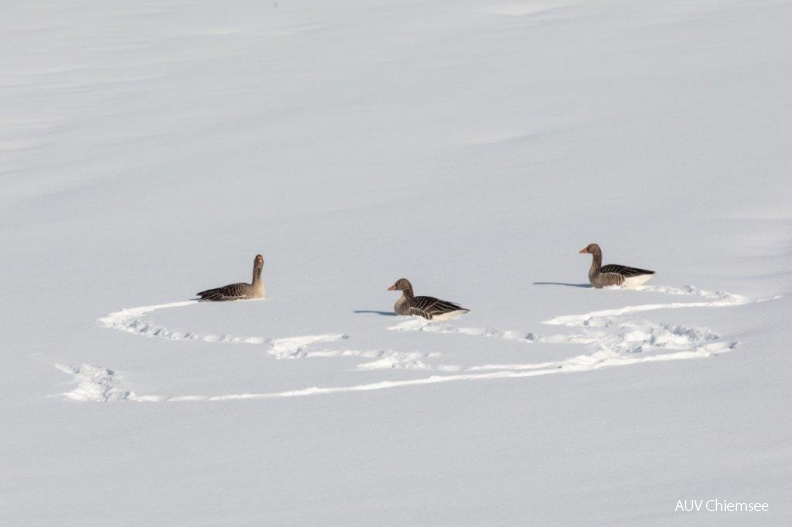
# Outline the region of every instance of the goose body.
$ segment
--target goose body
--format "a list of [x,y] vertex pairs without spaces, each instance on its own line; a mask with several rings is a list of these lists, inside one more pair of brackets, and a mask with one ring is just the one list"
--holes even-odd
[[592,264],[589,271],[589,278],[591,285],[595,288],[601,288],[609,286],[613,286],[626,287],[630,288],[640,286],[649,280],[654,275],[654,271],[614,264],[602,266],[602,252],[600,248],[597,244],[590,244],[585,248],[580,250],[579,253],[584,254],[592,254]]
[[397,315],[414,316],[420,316],[428,320],[448,320],[469,312],[469,310],[454,303],[427,296],[414,296],[411,283],[406,278],[401,278],[393,285],[388,288],[388,290],[398,290],[404,293],[395,304],[394,309]]
[[254,259],[252,283],[236,283],[216,288],[210,289],[197,293],[198,297],[203,301],[229,301],[247,299],[265,298],[265,292],[264,285],[261,276],[264,264],[263,256],[259,254]]

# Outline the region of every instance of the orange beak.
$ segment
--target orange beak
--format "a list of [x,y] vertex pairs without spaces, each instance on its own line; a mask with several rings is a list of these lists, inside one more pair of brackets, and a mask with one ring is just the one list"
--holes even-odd
[[395,285],[395,284],[391,286],[386,289],[390,291],[396,290]]
[[585,248],[584,248],[579,251],[580,254],[585,254],[587,253],[587,249]]

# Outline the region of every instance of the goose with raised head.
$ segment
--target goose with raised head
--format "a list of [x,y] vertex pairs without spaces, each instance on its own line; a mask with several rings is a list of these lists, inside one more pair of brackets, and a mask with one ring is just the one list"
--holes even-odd
[[578,252],[581,254],[592,254],[592,264],[589,271],[589,278],[591,285],[595,288],[601,288],[609,286],[635,287],[643,284],[649,280],[655,273],[653,271],[614,264],[602,266],[602,252],[600,248],[596,243],[592,243]]
[[263,256],[259,254],[254,259],[252,282],[250,284],[246,283],[235,283],[220,287],[207,290],[197,293],[200,300],[209,301],[232,301],[236,300],[264,298],[265,294],[264,285],[261,276],[264,264],[264,260]]
[[388,290],[394,291],[403,291],[402,295],[393,307],[397,315],[420,316],[428,320],[448,320],[469,312],[469,310],[454,303],[427,296],[414,296],[412,285],[407,279],[401,278],[388,288]]

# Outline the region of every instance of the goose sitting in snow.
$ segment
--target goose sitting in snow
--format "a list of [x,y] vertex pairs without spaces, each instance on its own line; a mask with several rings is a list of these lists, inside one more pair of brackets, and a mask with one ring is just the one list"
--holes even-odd
[[647,270],[614,264],[602,266],[602,252],[600,248],[597,244],[593,243],[578,252],[581,254],[592,254],[593,258],[592,264],[589,273],[589,278],[591,285],[595,288],[602,288],[608,286],[614,286],[635,287],[641,285],[650,279],[654,275],[654,271]]
[[407,279],[401,278],[393,285],[387,289],[402,291],[403,294],[396,303],[394,307],[396,314],[401,315],[415,315],[420,316],[429,320],[447,320],[469,312],[469,310],[451,302],[440,300],[434,297],[422,296],[414,296],[412,285]]
[[265,292],[264,285],[261,279],[261,275],[264,264],[264,260],[263,256],[259,254],[254,259],[252,283],[236,283],[217,288],[207,290],[197,293],[201,300],[208,301],[231,301],[235,300],[265,298]]

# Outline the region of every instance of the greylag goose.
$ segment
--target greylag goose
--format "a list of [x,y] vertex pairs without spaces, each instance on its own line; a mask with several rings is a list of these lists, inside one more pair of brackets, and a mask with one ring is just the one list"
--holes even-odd
[[261,275],[264,264],[264,258],[259,253],[254,260],[252,283],[236,283],[217,288],[207,290],[197,293],[201,300],[210,301],[229,301],[245,299],[265,298],[265,292],[264,285],[261,279]]
[[608,286],[614,286],[635,287],[641,285],[650,279],[654,275],[654,271],[647,270],[614,264],[602,266],[602,252],[600,248],[597,244],[592,243],[578,252],[581,254],[592,254],[593,258],[592,264],[589,271],[589,278],[591,285],[595,288],[602,288]]
[[403,294],[396,303],[394,307],[396,314],[401,315],[413,315],[420,316],[429,320],[447,320],[469,312],[469,310],[451,302],[440,300],[434,297],[422,296],[414,296],[411,283],[406,278],[401,278],[393,285],[387,289],[402,291]]

